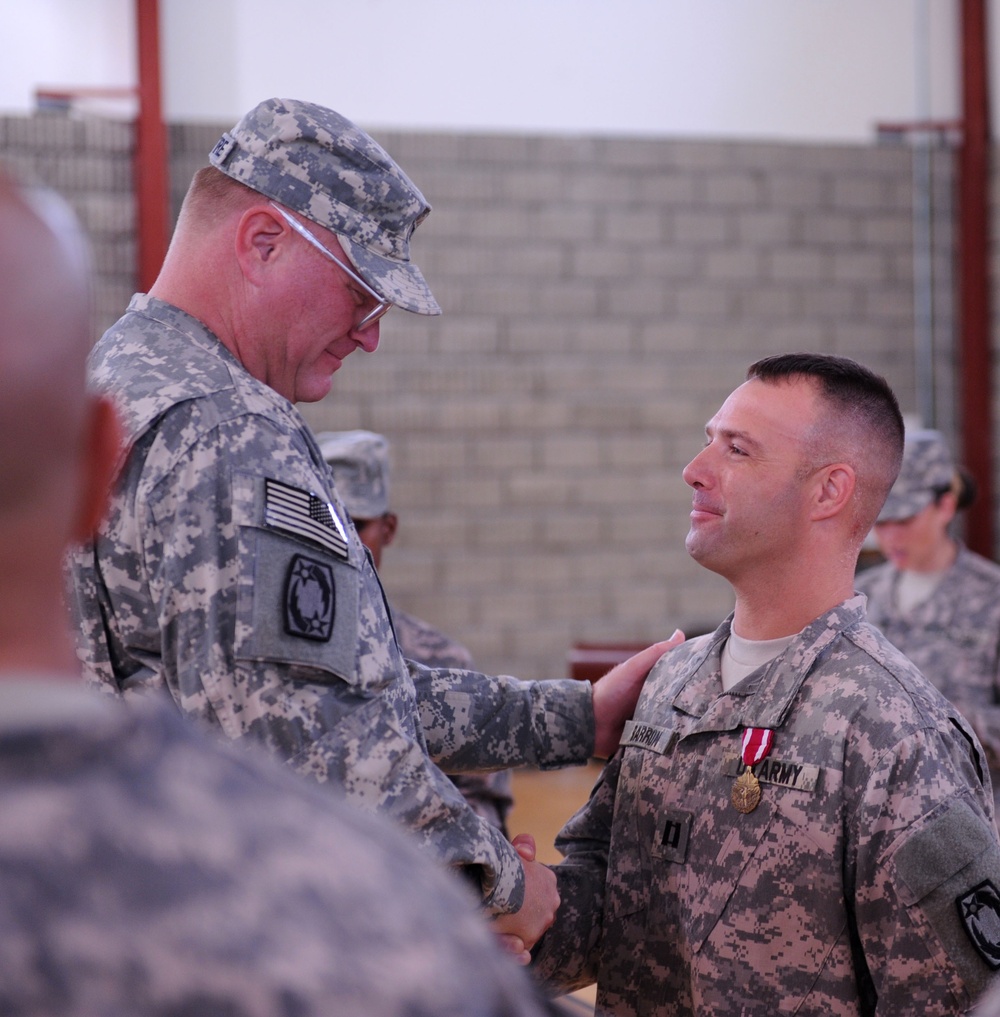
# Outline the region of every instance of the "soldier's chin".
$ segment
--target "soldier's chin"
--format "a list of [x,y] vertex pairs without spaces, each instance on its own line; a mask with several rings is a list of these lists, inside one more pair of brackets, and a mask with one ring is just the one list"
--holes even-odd
[[298,385],[295,392],[295,397],[292,401],[296,403],[310,403],[320,401],[328,395],[332,387],[334,370],[338,370],[342,362],[338,361],[336,367],[328,373],[312,373],[307,381]]
[[685,546],[688,553],[692,558],[700,564],[705,564],[705,559],[710,556],[710,552],[705,542],[697,532],[693,526],[685,538]]
[[692,527],[685,540],[685,546],[690,557],[701,566],[710,571],[725,576],[724,560],[718,549],[709,541],[704,540]]

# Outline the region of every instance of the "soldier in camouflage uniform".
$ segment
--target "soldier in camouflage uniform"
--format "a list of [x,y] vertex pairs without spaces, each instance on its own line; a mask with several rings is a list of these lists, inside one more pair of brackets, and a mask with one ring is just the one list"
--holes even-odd
[[879,546],[888,561],[858,574],[855,587],[867,597],[868,617],[969,720],[985,748],[990,765],[995,801],[1000,792],[1000,565],[971,551],[948,532],[956,513],[974,500],[974,488],[956,467],[943,435],[936,430],[920,430],[907,434],[901,472],[874,527]]
[[138,1017],[196,1013],[240,1017],[348,1017],[466,1017],[470,1014],[539,1017],[545,1011],[518,964],[502,953],[465,892],[384,818],[366,815],[256,754],[210,742],[177,714],[148,699],[131,709],[83,688],[55,682],[33,694],[39,676],[0,675],[0,1007],[5,1017]]
[[263,757],[210,742],[170,708],[148,699],[131,710],[82,686],[63,610],[62,556],[65,544],[92,532],[104,509],[119,448],[114,412],[106,399],[85,394],[85,358],[91,343],[87,287],[89,272],[79,231],[64,205],[48,194],[18,189],[0,176],[0,816],[0,1012],[7,1017],[152,1017],[201,1014],[234,1017],[298,1017],[539,1016],[544,1012],[522,970],[501,954],[466,895],[386,820],[362,814]]
[[[317,441],[325,460],[332,470],[334,485],[363,543],[371,553],[376,571],[381,569],[382,549],[393,542],[398,525],[398,515],[390,510],[389,493],[390,480],[389,441],[384,435],[364,430],[318,433]],[[469,650],[429,623],[389,604],[390,614],[397,641],[403,656],[432,668],[471,669],[474,664]],[[507,834],[506,818],[513,803],[511,788],[511,770],[450,775],[451,779],[477,814]]]
[[967,1011],[1000,966],[1000,851],[983,751],[963,718],[865,618],[863,598],[853,594],[853,562],[898,472],[903,440],[903,418],[885,381],[850,360],[797,353],[759,361],[708,424],[706,445],[683,472],[694,494],[687,548],[696,561],[730,581],[736,610],[718,629],[666,653],[651,672],[617,755],[607,766],[589,802],[562,829],[557,845],[567,858],[556,868],[562,902],[556,921],[535,950],[536,971],[563,989],[598,981],[598,1013],[753,1017],[958,1014]]
[[135,295],[126,313],[95,346],[89,370],[93,386],[113,396],[124,419],[127,444],[109,518],[94,541],[73,555],[71,569],[84,668],[89,678],[115,695],[167,690],[185,714],[221,729],[230,739],[259,741],[301,773],[342,788],[356,805],[390,815],[475,884],[488,911],[518,918],[504,929],[530,944],[551,920],[557,901],[551,870],[522,855],[495,829],[475,815],[436,764],[460,771],[525,763],[557,767],[613,752],[657,648],[637,655],[590,690],[572,681],[525,683],[463,671],[431,671],[403,658],[395,642],[379,581],[335,491],[314,437],[292,403],[323,398],[346,355],[378,345],[380,319],[393,305],[428,315],[440,310],[409,252],[410,235],[430,209],[414,185],[370,137],[337,113],[311,103],[274,99],[261,103],[221,138],[189,189],[167,257],[150,293]]

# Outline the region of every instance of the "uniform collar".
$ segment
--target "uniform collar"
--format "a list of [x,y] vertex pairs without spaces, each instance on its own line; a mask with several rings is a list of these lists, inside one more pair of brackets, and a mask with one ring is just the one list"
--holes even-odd
[[727,693],[721,692],[721,649],[731,630],[732,614],[727,618],[690,660],[672,704],[676,709],[698,718],[695,728],[699,730],[727,730],[736,727],[762,727],[774,729],[781,726],[802,684],[817,660],[842,633],[865,620],[865,597],[855,594],[808,624],[777,657],[751,674]]

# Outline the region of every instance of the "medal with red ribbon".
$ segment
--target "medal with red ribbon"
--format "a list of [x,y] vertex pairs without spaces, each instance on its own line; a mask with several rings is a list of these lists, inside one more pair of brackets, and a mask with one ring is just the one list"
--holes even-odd
[[774,735],[773,730],[762,728],[746,728],[742,737],[742,761],[746,769],[734,782],[731,797],[734,807],[740,812],[746,814],[752,812],[761,801],[761,790],[759,781],[753,772],[752,767],[766,758],[772,747]]

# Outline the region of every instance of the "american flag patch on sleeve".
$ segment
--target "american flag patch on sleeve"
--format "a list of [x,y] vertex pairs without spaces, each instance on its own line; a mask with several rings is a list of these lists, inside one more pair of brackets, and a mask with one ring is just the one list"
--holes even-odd
[[348,542],[346,532],[329,503],[309,492],[271,479],[265,479],[265,524],[275,529],[309,540],[326,548],[341,558],[348,558]]

